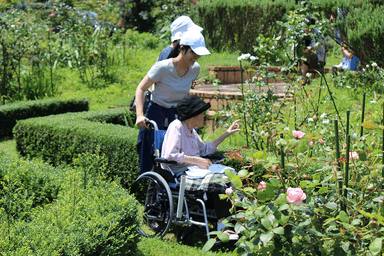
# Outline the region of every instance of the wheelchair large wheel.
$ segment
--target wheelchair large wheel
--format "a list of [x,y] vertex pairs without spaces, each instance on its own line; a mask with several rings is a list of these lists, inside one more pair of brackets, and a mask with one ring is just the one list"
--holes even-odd
[[172,194],[168,184],[162,176],[154,172],[148,172],[139,176],[132,187],[132,192],[141,205],[138,212],[138,216],[140,223],[140,234],[146,237],[163,237],[168,231],[173,219],[173,203]]

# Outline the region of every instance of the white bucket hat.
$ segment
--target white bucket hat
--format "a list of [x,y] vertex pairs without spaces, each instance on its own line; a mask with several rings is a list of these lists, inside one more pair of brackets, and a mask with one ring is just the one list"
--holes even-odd
[[183,45],[190,46],[194,53],[195,53],[200,56],[207,55],[211,54],[205,46],[205,41],[203,36],[200,32],[195,30],[191,30],[184,33],[180,41],[180,45]]
[[194,23],[188,16],[181,16],[172,22],[170,29],[171,29],[171,41],[173,42],[176,40],[180,40],[185,32],[191,30],[195,30],[199,32],[203,30],[204,29]]

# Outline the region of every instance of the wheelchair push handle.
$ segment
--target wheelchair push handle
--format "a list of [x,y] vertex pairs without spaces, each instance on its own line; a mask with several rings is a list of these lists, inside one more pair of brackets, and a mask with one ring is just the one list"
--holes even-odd
[[146,120],[145,122],[148,126],[149,124],[149,129],[159,130],[158,129],[157,123],[153,120]]

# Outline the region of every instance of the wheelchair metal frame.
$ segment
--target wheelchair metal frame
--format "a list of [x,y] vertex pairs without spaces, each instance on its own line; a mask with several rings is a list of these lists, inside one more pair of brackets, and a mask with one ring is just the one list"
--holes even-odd
[[[163,207],[167,208],[168,213],[163,212],[159,216],[148,214],[145,216],[147,221],[164,221],[163,226],[160,231],[156,232],[153,236],[162,237],[167,233],[172,223],[185,226],[200,226],[205,228],[205,232],[208,240],[210,239],[209,231],[210,232],[208,219],[217,219],[213,210],[207,209],[204,198],[196,195],[200,193],[193,193],[185,191],[185,184],[186,176],[182,176],[181,179],[179,189],[176,189],[177,179],[169,164],[175,164],[175,161],[169,161],[160,158],[160,148],[162,144],[163,136],[160,141],[155,141],[155,163],[159,167],[160,163],[167,164],[167,170],[161,169],[169,172],[175,180],[168,183],[162,175],[154,171],[146,172],[142,174],[137,178],[135,183],[140,183],[141,180],[147,179],[151,180],[158,188],[156,198],[162,198],[158,201],[163,201]],[[160,131],[155,121],[150,120],[146,123],[150,123],[156,133]],[[140,233],[145,236],[150,236],[141,228],[140,229]],[[203,221],[195,220],[196,217],[203,218]],[[155,133],[155,139],[157,140],[160,133],[157,137]],[[177,207],[175,207],[174,202],[176,202]],[[165,131],[162,131],[164,137]]]

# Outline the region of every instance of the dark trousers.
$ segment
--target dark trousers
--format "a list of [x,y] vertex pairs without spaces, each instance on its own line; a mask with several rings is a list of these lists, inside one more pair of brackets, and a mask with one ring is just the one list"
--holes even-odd
[[[154,150],[153,146],[154,140],[154,134],[153,130],[147,130],[144,128],[140,128],[137,144],[137,149],[139,156],[139,173],[141,174],[148,171],[151,171],[153,167],[153,158]],[[165,129],[165,120],[168,119],[168,124],[175,120],[177,116],[177,108],[170,108],[168,109],[157,104],[153,102],[150,102],[145,115],[147,118],[156,122],[159,130]]]

